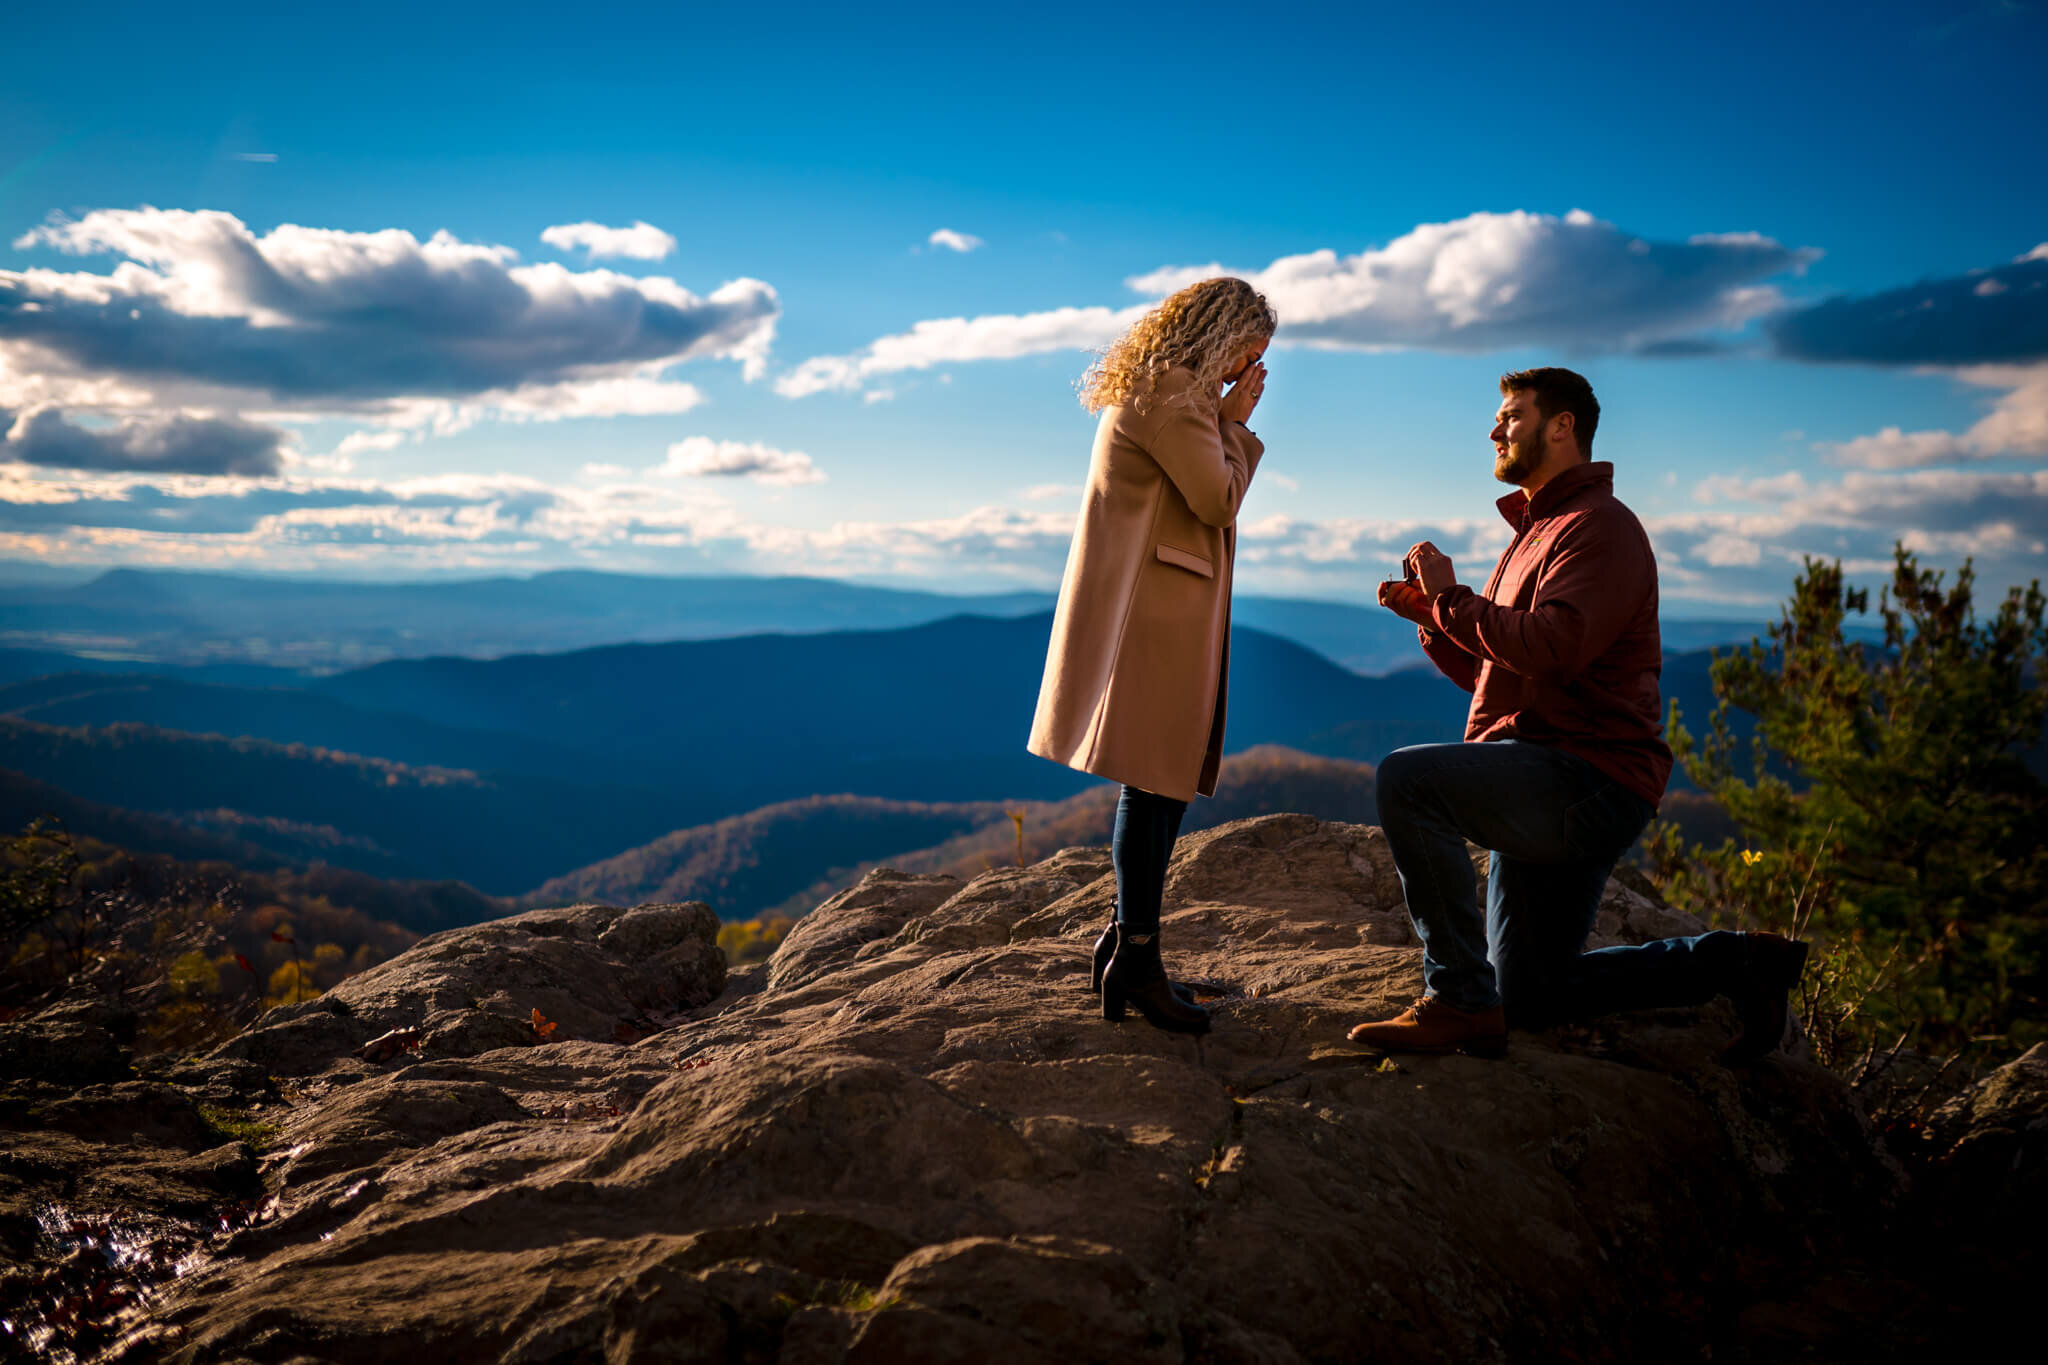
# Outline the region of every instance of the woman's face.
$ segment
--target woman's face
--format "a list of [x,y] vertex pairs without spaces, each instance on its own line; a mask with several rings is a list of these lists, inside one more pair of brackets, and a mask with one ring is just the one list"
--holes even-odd
[[1269,339],[1257,342],[1240,357],[1235,365],[1223,377],[1223,382],[1228,384],[1237,382],[1251,365],[1261,360],[1269,344]]

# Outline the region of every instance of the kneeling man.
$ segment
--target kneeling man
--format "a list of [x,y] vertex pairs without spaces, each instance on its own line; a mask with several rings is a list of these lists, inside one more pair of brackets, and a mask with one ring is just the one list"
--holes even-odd
[[[1414,746],[1389,754],[1377,771],[1378,810],[1424,952],[1425,995],[1397,1017],[1354,1027],[1349,1037],[1391,1050],[1497,1052],[1509,1028],[1538,1028],[1618,1010],[1702,1003],[1719,993],[1735,1000],[1744,1030],[1727,1051],[1728,1061],[1750,1061],[1778,1046],[1787,1021],[1787,995],[1803,971],[1808,945],[1775,935],[1722,932],[1583,953],[1608,876],[1654,815],[1674,761],[1662,736],[1657,571],[1651,544],[1637,519],[1612,493],[1612,464],[1589,460],[1600,408],[1586,379],[1567,369],[1543,368],[1506,374],[1494,430],[1495,478],[1519,488],[1496,504],[1515,533],[1482,593],[1458,583],[1452,560],[1425,541],[1405,557],[1406,581],[1382,586],[1380,602],[1418,625],[1422,649],[1446,676],[1473,695],[1464,743]],[[1484,918],[1477,905],[1467,840],[1492,851]]]

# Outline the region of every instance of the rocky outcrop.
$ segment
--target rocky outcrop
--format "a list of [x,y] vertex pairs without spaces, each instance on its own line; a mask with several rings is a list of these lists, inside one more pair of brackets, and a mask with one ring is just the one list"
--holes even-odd
[[385,1058],[401,1051],[429,1057],[460,1057],[547,1040],[629,1042],[654,1034],[721,993],[727,965],[716,943],[719,921],[706,905],[691,903],[619,909],[593,905],[541,910],[432,935],[399,956],[348,979],[318,999],[273,1009],[253,1029],[223,1045],[216,1056],[256,1062],[275,1075],[300,1075],[325,1069],[338,1055],[364,1048]]
[[1992,1231],[2037,1240],[2043,1216],[2048,1216],[2048,1044],[2037,1044],[2022,1056],[1988,1075],[1939,1108],[1928,1125],[1927,1141],[1933,1152],[1944,1202],[1952,1213],[1989,1226]]
[[0,1360],[62,1361],[86,1355],[111,1341],[154,1284],[170,1276],[221,1230],[241,1223],[263,1192],[251,1139],[262,1140],[263,1127],[244,1118],[251,1106],[276,1097],[260,1069],[232,1062],[192,1069],[168,1063],[135,1067],[122,1035],[132,1034],[134,1018],[88,998],[65,1002],[28,1021],[0,1024]]
[[[1874,1154],[1848,1092],[1831,1074],[1780,1053],[1743,1072],[1716,1060],[1735,1023],[1726,1008],[1656,1012],[1514,1041],[1505,1059],[1383,1058],[1342,1041],[1349,1023],[1399,1007],[1419,988],[1418,961],[1380,831],[1272,815],[1186,838],[1172,867],[1164,932],[1174,970],[1215,990],[1216,1029],[1201,1041],[1100,1021],[1086,987],[1087,949],[1114,901],[1106,851],[1078,849],[970,881],[879,872],[812,912],[765,967],[735,974],[717,999],[691,1006],[716,975],[682,930],[690,908],[542,912],[435,938],[333,993],[346,1009],[280,1011],[228,1051],[292,1068],[259,1216],[163,1295],[115,1358],[192,1361],[382,1360],[426,1350],[443,1359],[822,1362],[1127,1360],[1137,1362],[1668,1358],[1673,1341],[1737,1359],[1775,1329],[1755,1311],[1815,1257],[1861,1234],[1899,1195],[1897,1169]],[[1618,883],[1602,908],[1602,942],[1655,937],[1684,921]],[[477,1052],[445,1016],[523,1021],[536,1008],[560,1031]],[[390,1030],[421,1029],[421,1046],[354,1053]],[[635,1040],[617,1036],[622,1014],[659,1029]]]

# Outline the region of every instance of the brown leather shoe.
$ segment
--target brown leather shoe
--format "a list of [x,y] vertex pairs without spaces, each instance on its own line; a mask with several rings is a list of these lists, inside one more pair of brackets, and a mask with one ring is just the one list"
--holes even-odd
[[1501,1006],[1482,1012],[1466,1012],[1433,995],[1424,995],[1393,1019],[1364,1023],[1352,1028],[1347,1036],[1352,1041],[1390,1051],[1436,1053],[1458,1051],[1487,1056],[1499,1056],[1505,1049],[1508,1037]]

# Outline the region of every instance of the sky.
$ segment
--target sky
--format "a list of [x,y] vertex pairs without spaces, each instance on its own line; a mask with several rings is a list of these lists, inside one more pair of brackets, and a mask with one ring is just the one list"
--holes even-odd
[[1488,437],[1503,370],[1562,363],[1589,376],[1604,407],[1594,449],[1654,539],[1667,615],[1753,614],[1782,600],[1809,554],[1877,582],[1897,541],[1949,572],[1969,557],[1988,591],[2036,578],[2048,560],[2048,14],[2039,0],[1836,6],[1459,5],[918,7],[45,7],[9,19],[10,79],[0,89],[0,558],[17,567],[139,565],[389,580],[591,567],[625,572],[806,574],[962,592],[1057,585],[1094,434],[1074,387],[1092,352],[1178,284],[1222,272],[1252,279],[1282,320],[1255,426],[1268,450],[1240,517],[1240,591],[1361,602],[1412,542],[1433,538],[1475,582],[1506,543]]

